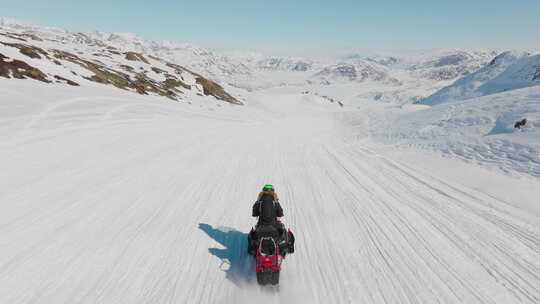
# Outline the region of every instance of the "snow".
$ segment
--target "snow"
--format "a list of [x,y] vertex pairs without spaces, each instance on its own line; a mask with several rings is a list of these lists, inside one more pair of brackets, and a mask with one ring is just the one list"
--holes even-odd
[[[379,119],[372,123],[373,136],[384,142],[405,146],[413,146],[443,151],[445,154],[485,164],[490,163],[508,172],[520,172],[540,176],[540,131],[539,127],[540,117],[540,86],[486,96],[481,98],[435,106],[427,109],[410,106],[414,111],[402,115],[402,110],[387,109],[385,119]],[[520,129],[515,129],[514,124],[524,118],[528,120],[527,125]]]
[[490,64],[469,75],[458,80],[453,84],[443,88],[427,98],[421,101],[422,104],[433,105],[439,104],[451,101],[462,100],[473,98],[536,85],[540,84],[540,79],[535,78],[536,73],[540,73],[540,55],[531,55],[526,52],[504,52],[494,58]]
[[[462,72],[483,64],[488,53],[459,51],[411,54],[360,55],[338,61],[377,68],[400,83],[380,81],[369,76],[365,81],[340,81],[326,85],[307,81],[318,71],[338,63],[248,55],[254,60],[240,60],[196,47],[172,42],[152,43],[132,34],[75,34],[61,30],[30,27],[38,35],[61,41],[32,42],[46,48],[77,49],[87,55],[100,50],[99,41],[123,44],[125,49],[160,54],[176,63],[193,61],[191,66],[224,78],[223,87],[246,105],[234,106],[199,94],[199,86],[183,93],[183,103],[156,96],[139,94],[81,80],[81,87],[0,78],[0,227],[0,303],[540,303],[540,293],[540,165],[540,86],[533,86],[430,106],[411,103],[430,95],[455,80],[424,77],[426,71],[451,66]],[[274,183],[285,211],[284,222],[296,233],[296,252],[285,258],[279,291],[258,287],[254,278],[253,261],[246,255],[246,236],[254,222],[249,210],[262,184]],[[29,59],[14,48],[1,46],[2,53],[58,75],[69,75],[77,67],[55,65],[46,60]],[[488,81],[511,80],[514,74],[530,75],[536,61],[530,56],[513,70],[506,68],[490,75]],[[110,68],[125,64],[137,69],[147,67],[145,63],[99,57]],[[29,26],[0,20],[0,25],[28,32]],[[297,62],[314,64],[308,71],[293,71]],[[513,128],[513,123],[526,117],[529,123],[519,130]],[[233,85],[248,79],[251,91]],[[185,82],[193,85],[196,76],[184,72]],[[167,66],[146,56],[153,66],[166,70]],[[148,70],[146,76],[159,80],[161,75]]]
[[[137,95],[107,87],[66,88],[28,81],[2,80],[0,129],[1,187],[0,204],[0,303],[56,303],[60,302],[101,303],[250,303],[254,301],[265,303],[437,302],[536,303],[540,299],[539,280],[540,213],[530,202],[539,195],[539,178],[508,175],[449,158],[441,159],[414,147],[404,148],[405,154],[381,144],[366,126],[373,122],[366,114],[379,115],[386,104],[374,103],[371,111],[339,107],[315,96],[297,93],[286,87],[244,94],[248,104],[244,107],[220,106],[210,100],[192,104],[168,102],[156,97]],[[268,182],[275,183],[285,209],[285,221],[297,234],[297,252],[285,259],[279,292],[258,289],[245,249],[246,233],[254,223],[249,210],[260,186]],[[454,167],[467,169],[466,179],[456,177]],[[537,91],[522,93],[529,97]]]

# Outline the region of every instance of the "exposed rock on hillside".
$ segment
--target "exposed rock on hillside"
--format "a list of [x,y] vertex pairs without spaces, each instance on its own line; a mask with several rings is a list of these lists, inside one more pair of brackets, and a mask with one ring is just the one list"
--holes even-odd
[[146,59],[142,54],[134,52],[126,52],[126,59],[132,61],[139,61],[143,62],[147,64],[149,64],[148,60],[146,60]]
[[48,57],[48,53],[42,49],[41,48],[30,45],[23,44],[19,43],[9,43],[0,41],[0,44],[11,47],[17,48],[21,54],[25,55],[31,58],[37,59],[41,59],[43,57],[41,56]]
[[196,82],[201,85],[202,85],[204,94],[214,96],[215,98],[235,104],[241,104],[241,102],[240,102],[229,94],[218,84],[212,81],[202,77],[197,77]]
[[45,74],[40,70],[27,64],[28,63],[18,60],[9,58],[0,53],[0,76],[6,78],[25,79],[29,78],[48,83],[50,82]]
[[[47,83],[64,84],[72,86],[88,85],[88,81],[111,86],[145,95],[153,94],[166,97],[173,100],[185,100],[197,95],[204,96],[210,96],[222,101],[240,105],[242,103],[231,95],[219,84],[197,73],[153,55],[119,48],[109,44],[109,39],[124,39],[120,36],[102,40],[90,34],[55,31],[47,32],[19,30],[6,30],[0,27],[0,50],[2,54],[0,60],[0,76],[5,78],[32,79]],[[41,32],[43,39],[37,37]]]

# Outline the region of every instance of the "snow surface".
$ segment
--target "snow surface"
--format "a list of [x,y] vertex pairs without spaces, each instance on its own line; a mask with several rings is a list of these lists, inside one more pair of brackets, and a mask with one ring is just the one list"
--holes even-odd
[[[374,119],[371,128],[373,136],[384,142],[394,145],[412,146],[442,151],[448,155],[486,164],[491,163],[508,172],[519,172],[540,177],[540,87],[533,87],[524,89],[511,91],[469,100],[444,104],[430,108],[420,106],[408,105],[409,113],[404,113],[403,108],[388,107]],[[524,118],[528,120],[527,124],[521,129],[514,128],[514,124]]]
[[[53,87],[32,81],[3,80],[0,89],[0,171],[0,264],[0,303],[398,303],[538,303],[540,299],[540,215],[530,202],[540,194],[539,178],[509,175],[452,159],[441,160],[415,148],[403,148],[404,154],[379,143],[369,127],[382,111],[384,104],[372,103],[374,109],[361,111],[351,107],[340,107],[314,95],[295,93],[284,87],[246,94],[246,107],[225,106],[216,102],[178,103],[151,96],[143,96],[106,87]],[[254,223],[249,210],[262,183],[275,183],[285,210],[285,221],[297,234],[297,252],[285,259],[279,291],[258,288],[255,282],[251,258],[245,254],[246,233]],[[466,167],[457,181],[451,167]],[[423,156],[430,159],[428,169]]]

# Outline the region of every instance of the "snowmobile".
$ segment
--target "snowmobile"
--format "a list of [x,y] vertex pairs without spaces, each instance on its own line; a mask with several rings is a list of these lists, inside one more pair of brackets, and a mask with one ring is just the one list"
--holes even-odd
[[286,255],[294,252],[294,236],[291,230],[286,230],[281,222],[278,221],[279,228],[269,225],[260,227],[252,228],[248,236],[248,252],[255,257],[255,266],[257,281],[259,285],[278,285],[282,262]]

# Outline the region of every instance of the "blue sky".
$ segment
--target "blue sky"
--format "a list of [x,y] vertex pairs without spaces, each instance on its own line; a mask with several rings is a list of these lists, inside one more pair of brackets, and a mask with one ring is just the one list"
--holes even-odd
[[316,0],[266,1],[257,0],[189,1],[156,0],[152,1],[132,0],[95,0],[91,1],[65,0],[0,0],[0,15],[43,25],[55,26],[77,31],[134,32],[146,38],[176,40],[214,48],[306,52],[336,51],[342,49],[417,49],[457,47],[540,48],[540,0],[481,0],[427,1],[421,0],[399,1],[320,1]]

